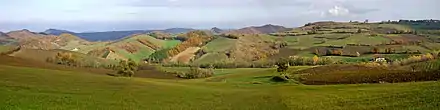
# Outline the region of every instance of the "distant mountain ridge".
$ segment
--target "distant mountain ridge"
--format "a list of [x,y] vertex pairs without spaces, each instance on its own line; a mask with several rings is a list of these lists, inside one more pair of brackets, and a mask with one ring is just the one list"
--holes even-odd
[[0,37],[6,37],[8,35],[2,32],[0,32]]
[[9,37],[6,33],[0,32],[0,45],[5,45],[10,44],[16,42],[13,38]]
[[290,28],[288,28],[281,26],[269,24],[261,26],[253,26],[240,29],[236,30],[234,30],[226,32],[226,33],[235,34],[267,34],[279,32],[286,31],[290,30]]
[[24,29],[23,30],[13,31],[6,33],[9,37],[19,40],[28,40],[44,37],[49,37],[49,36],[53,37],[56,35],[50,35],[38,33],[29,31],[30,30]]
[[138,30],[120,31],[116,31],[96,32],[89,32],[77,33],[65,30],[53,29],[49,29],[43,32],[43,33],[52,35],[56,35],[58,36],[62,34],[63,33],[67,33],[72,34],[86,40],[91,41],[109,41],[121,39],[128,36],[136,34],[144,34],[149,33],[155,31],[159,31],[165,33],[173,34],[184,33],[195,30],[196,29],[184,28],[169,28],[171,29],[159,30]]
[[42,33],[54,35],[57,35],[58,36],[64,33],[74,34],[74,32],[69,31],[65,30],[53,29],[49,29],[43,32]]
[[[32,32],[28,30],[24,29],[22,30],[13,31],[6,33],[4,33],[0,32],[0,45],[9,45],[20,46],[21,48],[30,49],[39,49],[43,50],[60,49],[64,48],[62,49],[70,50],[62,47],[65,47],[79,45],[87,45],[92,43],[72,34],[67,33],[63,33],[57,36],[57,35],[46,34],[45,32],[39,32],[41,33],[33,32]],[[57,30],[50,30],[51,32],[55,32],[59,30]]]
[[219,28],[215,27],[211,29],[211,32],[216,34],[224,32],[225,31]]

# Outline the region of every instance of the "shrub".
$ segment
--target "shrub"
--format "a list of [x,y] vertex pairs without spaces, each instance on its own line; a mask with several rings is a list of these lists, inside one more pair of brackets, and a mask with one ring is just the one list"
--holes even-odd
[[52,63],[61,64],[59,65],[75,66],[80,66],[79,62],[78,61],[78,57],[75,55],[71,53],[64,52],[60,52],[53,58],[47,58],[46,61]]
[[316,54],[313,58],[313,64],[315,64],[316,65],[319,60],[319,58]]
[[130,77],[134,76],[134,72],[138,69],[138,64],[132,60],[130,58],[128,61],[124,60],[120,60],[119,64],[117,68],[118,72],[117,73],[119,76]]
[[320,58],[316,56],[317,57],[311,58],[307,57],[303,57],[293,56],[295,57],[290,57],[288,60],[290,66],[304,66],[319,65],[323,65],[334,64],[339,63],[334,60],[330,58],[324,57]]
[[229,34],[222,34],[221,36],[232,39],[239,39],[240,36],[239,35]]
[[277,72],[283,72],[287,71],[287,70],[289,67],[289,63],[287,59],[282,59],[278,60],[276,64],[278,67],[277,68]]
[[156,51],[152,54],[151,54],[147,60],[149,61],[147,62],[154,63],[159,63],[166,59],[167,57],[168,59],[168,54],[167,52],[171,49],[161,49],[163,50]]
[[272,77],[272,79],[271,80],[275,82],[289,82],[289,77],[286,75],[280,75]]
[[207,69],[203,69],[198,67],[191,67],[189,72],[185,73],[186,72],[181,72],[177,73],[177,76],[181,78],[190,79],[203,78],[212,77],[214,73],[213,69],[211,68]]
[[435,58],[432,54],[428,53],[429,54],[422,55],[418,55],[412,56],[406,59],[404,59],[400,61],[400,65],[403,65],[401,66],[405,65],[412,64],[414,63],[427,61],[434,60]]

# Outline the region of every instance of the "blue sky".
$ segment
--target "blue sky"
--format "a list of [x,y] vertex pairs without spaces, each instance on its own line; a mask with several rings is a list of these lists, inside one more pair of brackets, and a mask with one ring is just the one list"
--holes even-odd
[[0,0],[0,31],[7,31],[23,29],[28,29],[34,31],[43,31],[49,28],[63,29],[77,32],[92,31],[133,30],[156,29],[160,29],[178,27],[185,27],[203,29],[208,29],[213,27],[228,28],[238,28],[248,26],[271,24],[276,24],[291,27],[299,26],[309,22],[333,20],[338,21],[361,20],[379,21],[391,19],[393,20],[402,19],[440,19],[440,8],[436,5],[440,5],[440,0]]

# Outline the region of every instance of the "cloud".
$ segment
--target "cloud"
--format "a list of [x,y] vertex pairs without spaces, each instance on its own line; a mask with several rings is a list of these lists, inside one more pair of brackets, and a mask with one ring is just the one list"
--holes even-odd
[[346,8],[338,6],[334,6],[334,7],[328,10],[328,13],[333,16],[345,16],[351,13],[350,12],[347,8]]
[[149,0],[149,2],[144,1],[140,0],[128,0],[133,2],[127,2],[124,4],[128,6],[145,7],[173,7],[194,8],[220,8],[218,7],[225,8],[258,8],[256,7],[263,8],[268,8],[289,7],[294,6],[298,7],[303,6],[308,6],[310,3],[302,1],[303,0],[275,0],[277,1],[267,0]]
[[46,28],[55,28],[72,29],[80,31],[113,30],[124,30],[136,28],[153,28],[176,27],[199,27],[204,28],[215,27],[234,28],[255,25],[261,25],[270,23],[284,25],[290,27],[299,26],[309,22],[313,22],[327,20],[336,20],[340,21],[369,19],[374,20],[403,19],[440,19],[439,6],[438,8],[439,0],[0,0],[0,12],[4,17],[0,17],[0,30],[11,30],[23,28],[30,28],[38,30],[43,30]]

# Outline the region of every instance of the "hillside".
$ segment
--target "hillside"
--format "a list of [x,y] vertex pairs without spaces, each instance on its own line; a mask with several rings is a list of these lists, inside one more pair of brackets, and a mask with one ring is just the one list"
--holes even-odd
[[0,32],[0,45],[12,45],[16,44],[17,41],[13,38],[9,37],[6,33]]
[[167,48],[171,48],[181,42],[177,40],[165,40],[157,39],[151,36],[144,34],[138,34],[140,35],[135,35],[124,38],[113,42],[107,43],[102,46],[95,48],[87,53],[90,55],[103,58],[112,59],[128,59],[130,58],[136,61],[140,61],[144,59],[148,58],[148,56],[158,50]]
[[[221,110],[228,109],[275,109],[279,110],[300,109],[311,109],[315,110],[336,109],[348,109],[352,110],[363,109],[424,109],[428,110],[437,109],[439,94],[435,91],[439,91],[440,85],[438,82],[418,82],[391,84],[336,85],[331,86],[325,85],[320,86],[298,85],[286,83],[274,83],[252,84],[251,81],[266,81],[265,77],[269,75],[274,75],[268,71],[275,71],[272,69],[233,69],[217,71],[218,75],[208,80],[204,79],[196,80],[184,80],[140,78],[120,78],[97,75],[78,70],[52,70],[29,67],[21,67],[0,65],[0,95],[6,100],[0,100],[0,109],[7,109],[106,109],[110,110],[133,109],[174,109],[178,108],[183,110],[200,109],[217,109]],[[212,82],[218,79],[224,79],[220,82]]]
[[289,29],[282,26],[273,25],[271,24],[267,24],[269,25],[260,26],[256,26],[248,27],[236,30],[233,30],[225,32],[225,33],[232,34],[267,34],[279,32],[285,31],[289,30]]
[[160,32],[168,34],[174,34],[185,33],[193,30],[195,29],[183,28],[169,28],[171,29],[157,30],[136,30],[120,31],[116,31],[96,32],[85,32],[77,33],[65,30],[53,29],[49,29],[42,33],[53,35],[60,35],[63,33],[68,33],[73,35],[78,36],[83,39],[90,41],[111,41],[121,39],[125,37],[130,36],[136,34],[144,34],[152,32]]
[[65,30],[53,29],[48,29],[43,32],[42,33],[53,35],[54,35],[58,36],[64,33],[72,34],[76,34],[73,32]]
[[9,37],[22,41],[33,40],[31,39],[36,39],[44,37],[54,37],[54,35],[48,35],[32,32],[28,30],[24,29],[24,30],[13,31],[6,33]]
[[[192,58],[180,58],[186,60],[183,62],[202,63],[225,62],[250,62],[262,60],[275,60],[279,58],[285,58],[292,56],[312,57],[316,55],[324,57],[336,57],[343,60],[352,59],[349,57],[356,57],[364,59],[369,58],[373,55],[372,49],[378,50],[373,54],[394,54],[397,56],[409,56],[416,53],[426,53],[440,49],[440,37],[435,34],[431,34],[436,30],[425,31],[421,28],[416,29],[407,23],[397,22],[366,23],[352,22],[340,22],[324,21],[322,22],[309,23],[301,27],[291,29],[280,26],[272,25],[256,26],[235,30],[222,30],[218,28],[214,28],[209,31],[202,31],[209,36],[215,36],[214,39],[206,41],[206,45],[182,47],[168,57],[175,59],[174,56],[192,56]],[[188,31],[192,29],[178,28],[173,29],[153,31],[143,34],[136,34],[113,41],[103,42],[90,42],[74,35],[85,33],[63,34],[57,36],[31,32],[27,30],[15,31],[10,32],[6,35],[18,40],[23,48],[48,50],[53,49],[74,50],[78,52],[102,58],[113,59],[134,59],[138,61],[148,58],[152,54],[160,50],[172,48],[179,45],[180,41],[184,41],[190,38],[187,34],[182,34],[174,35],[166,32]],[[179,53],[195,47],[200,47],[198,51],[191,49],[188,55],[178,55]],[[51,29],[46,32],[52,34],[65,32],[72,33],[64,30],[59,30]],[[114,31],[128,34],[147,32],[148,31]],[[102,32],[103,36],[108,32]]]
[[210,30],[211,32],[217,34],[225,32],[223,31],[226,31],[219,28],[215,27]]
[[[280,54],[273,56],[272,58],[295,56],[302,56],[311,57],[315,54],[321,56],[344,56],[348,59],[352,59],[348,57],[356,57],[372,58],[371,53],[382,54],[391,54],[410,55],[416,53],[425,53],[438,50],[437,46],[440,46],[438,42],[422,34],[416,32],[415,29],[405,25],[386,23],[365,23],[351,22],[353,23],[345,22],[317,22],[306,24],[305,26],[293,29],[289,31],[274,33],[270,35],[277,36],[279,40],[287,43],[288,45],[284,48],[280,50]],[[372,52],[373,48],[378,51]],[[335,52],[339,50],[339,53]],[[358,52],[360,56],[357,55]]]
[[202,47],[203,53],[198,56],[194,61],[194,63],[199,64],[227,62],[250,62],[265,59],[268,57],[278,53],[278,44],[277,44],[274,36],[264,35],[244,35],[236,39],[229,38],[222,36],[220,36],[215,39],[211,41],[206,45]]
[[[38,37],[38,35],[35,35],[31,38],[24,40],[26,41],[21,41],[20,45],[22,48],[37,49],[47,50],[56,49],[68,49],[70,50],[75,48],[75,47],[75,46],[88,45],[93,44],[89,42],[71,34],[64,33],[59,36],[55,36],[51,35],[43,37]],[[74,48],[68,48],[70,47],[74,47]]]
[[107,60],[100,58],[98,58],[81,53],[65,50],[55,49],[57,50],[49,50],[31,49],[21,49],[17,51],[10,54],[8,55],[16,58],[23,59],[29,61],[29,62],[45,64],[45,63],[49,63],[48,61],[49,59],[53,59],[60,53],[68,53],[72,55],[75,59],[78,64],[84,67],[89,67],[106,66],[110,64],[115,64],[116,62],[111,60]]
[[170,29],[158,30],[153,30],[156,31],[160,31],[164,33],[175,34],[186,33],[192,31],[196,30],[195,29],[187,28],[168,28]]

